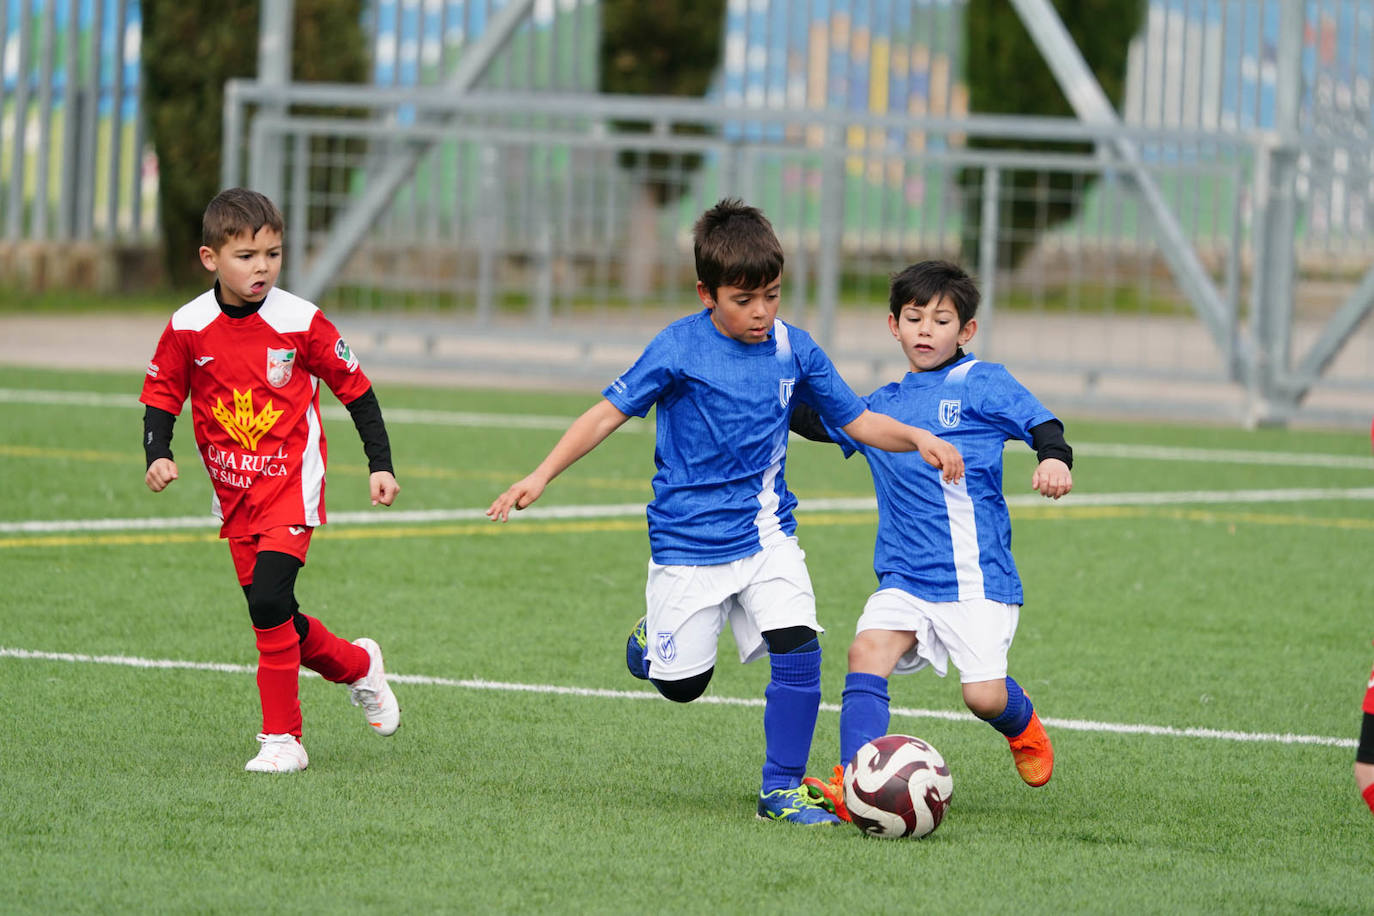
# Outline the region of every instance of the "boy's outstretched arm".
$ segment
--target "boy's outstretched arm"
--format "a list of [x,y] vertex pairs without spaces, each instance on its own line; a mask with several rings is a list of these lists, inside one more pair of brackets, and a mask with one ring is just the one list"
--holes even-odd
[[628,415],[624,414],[609,401],[603,399],[574,421],[546,457],[533,472],[514,484],[491,504],[485,514],[494,521],[506,521],[512,509],[524,509],[539,498],[547,484],[560,473],[595,447],[628,419]]
[[943,480],[952,484],[962,479],[964,471],[963,457],[954,446],[926,430],[904,424],[886,415],[870,410],[866,410],[842,429],[851,438],[867,445],[887,451],[900,452],[917,450],[928,464],[941,470]]

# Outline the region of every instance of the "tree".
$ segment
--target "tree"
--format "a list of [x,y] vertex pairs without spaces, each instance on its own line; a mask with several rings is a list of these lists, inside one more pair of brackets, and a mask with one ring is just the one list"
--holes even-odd
[[[719,64],[724,24],[725,0],[601,0],[602,36],[599,71],[602,90],[608,93],[700,97],[705,94]],[[644,179],[630,215],[625,260],[625,290],[633,299],[645,295],[650,287],[656,235],[654,228],[659,209],[685,192],[687,176],[701,166],[700,155],[626,151],[618,157],[622,167],[641,173]],[[648,125],[619,123],[618,130],[648,129]],[[688,126],[682,132],[701,132]]]
[[[1008,114],[1071,117],[1075,114],[1013,7],[1005,0],[969,0],[965,13],[966,62],[970,110],[979,114]],[[1053,0],[1053,4],[1107,97],[1119,109],[1124,96],[1127,50],[1143,19],[1145,0]],[[1002,227],[1009,229],[1010,264],[1015,267],[1036,242],[1039,233],[1071,217],[1082,194],[1095,176],[1013,169],[1000,175],[1004,191]],[[965,168],[959,178],[965,190],[963,256],[966,263],[978,264],[982,168]],[[973,137],[969,147],[1083,153],[1091,151],[1090,143],[1020,141],[1001,138]]]
[[[256,71],[260,0],[224,4],[193,0],[142,0],[142,57],[149,130],[159,165],[159,209],[166,267],[174,286],[204,287],[205,274],[196,255],[201,236],[200,225],[204,207],[220,189],[223,91],[227,79],[252,77]],[[294,0],[293,78],[305,81],[362,82],[367,76],[367,52],[361,20],[363,0]]]

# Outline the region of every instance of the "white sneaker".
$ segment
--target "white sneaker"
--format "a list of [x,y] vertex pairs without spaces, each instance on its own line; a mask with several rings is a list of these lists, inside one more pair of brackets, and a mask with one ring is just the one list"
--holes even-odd
[[400,707],[386,680],[381,650],[374,640],[365,637],[354,640],[353,644],[365,649],[368,653],[371,661],[368,673],[362,678],[349,685],[351,702],[356,706],[362,705],[367,723],[381,736],[390,736],[398,729],[400,722]]
[[245,770],[251,772],[280,773],[298,772],[306,769],[308,765],[308,756],[304,748],[297,738],[290,734],[257,734],[257,740],[262,744],[259,753],[245,765]]

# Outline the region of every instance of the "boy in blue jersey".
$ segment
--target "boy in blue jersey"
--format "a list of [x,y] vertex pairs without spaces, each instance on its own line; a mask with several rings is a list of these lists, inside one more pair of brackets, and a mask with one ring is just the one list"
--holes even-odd
[[770,655],[770,681],[765,692],[765,758],[757,810],[759,817],[805,824],[840,823],[802,787],[820,701],[820,632],[809,574],[795,536],[794,497],[783,481],[791,411],[799,401],[856,441],[875,448],[915,451],[952,483],[963,474],[958,451],[929,432],[867,410],[808,334],[778,319],[783,252],[769,222],[759,210],[727,198],[706,212],[693,227],[698,296],[704,309],[661,330],[630,369],[604,389],[604,398],[576,420],[535,470],[495,500],[486,515],[498,521],[536,501],[551,480],[633,416],[642,417],[656,406],[655,495],[647,510],[651,554],[646,589],[646,613],[626,644],[629,669],[674,702],[690,702],[704,693],[715,668],[718,638],[728,620],[742,663]]
[[846,820],[842,768],[867,741],[889,732],[888,677],[931,667],[943,678],[951,660],[959,672],[966,707],[1007,737],[1019,775],[1028,785],[1042,786],[1050,779],[1054,761],[1051,743],[1029,699],[1007,672],[1007,656],[1018,622],[1023,589],[1012,557],[1009,514],[1002,492],[1003,443],[1018,438],[1032,445],[1039,460],[1030,485],[1045,497],[1057,499],[1072,490],[1072,451],[1064,440],[1062,423],[1000,365],[982,362],[962,350],[975,335],[979,291],[970,276],[954,264],[927,260],[902,270],[891,280],[889,328],[907,356],[911,371],[900,381],[883,386],[864,400],[869,409],[936,431],[959,449],[966,466],[962,481],[943,480],[906,456],[872,449],[803,406],[793,414],[792,429],[807,438],[838,443],[847,457],[861,451],[870,463],[880,514],[873,562],[879,585],[864,607],[851,648],[840,716],[840,763],[829,780],[806,779],[814,797]]

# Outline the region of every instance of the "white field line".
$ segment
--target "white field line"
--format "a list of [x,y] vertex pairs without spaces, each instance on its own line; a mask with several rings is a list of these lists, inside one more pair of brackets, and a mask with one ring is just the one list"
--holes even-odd
[[[1306,453],[1264,452],[1234,449],[1210,449],[1183,447],[1077,442],[1072,444],[1076,455],[1082,456],[1169,461],[1202,462],[1374,470],[1374,458]],[[388,422],[428,425],[554,430],[565,430],[574,417],[487,413],[397,408],[387,408],[384,413]],[[139,409],[143,406],[135,396],[92,392],[35,390],[0,388],[0,402],[36,405],[62,404],[68,406]],[[620,429],[635,432],[647,432],[652,426],[646,421],[632,418]],[[348,419],[349,415],[343,407],[323,407],[324,416],[333,419]],[[1011,442],[1009,448],[1019,448],[1021,443]]]
[[[1086,720],[1043,718],[1045,724],[1067,730],[1116,734],[1209,739],[1248,743],[1312,745],[1354,749],[1358,745],[1354,739],[1285,733],[1258,733],[1202,728],[1184,728],[1143,724],[1123,724]],[[76,664],[103,664],[142,669],[203,671],[247,675],[256,674],[256,668],[248,665],[167,659],[152,659],[130,656],[48,652],[0,646],[0,658],[64,662]],[[620,700],[658,700],[661,696],[648,690],[626,691],[539,684],[533,684],[388,673],[388,679],[397,683],[505,692],[514,692]],[[891,712],[895,717],[930,718],[970,723],[979,721],[969,713],[893,706]],[[737,707],[762,707],[764,699],[703,696],[696,703]],[[822,703],[821,710],[836,713],[841,709],[837,704]],[[302,670],[303,677],[319,677],[313,672]]]
[[[1195,504],[1302,502],[1333,500],[1374,500],[1374,488],[1222,490],[1091,494],[1073,494],[1055,506],[1062,508],[1117,506],[1155,506]],[[198,516],[52,520],[36,520],[0,523],[0,534],[23,534],[110,531],[157,531],[216,528],[220,524],[213,516]],[[329,513],[329,524],[342,526],[487,520],[484,508],[420,510],[379,510]],[[644,503],[559,506],[536,506],[512,515],[512,521],[630,518],[643,517],[647,508]],[[872,497],[800,500],[797,512],[808,513],[877,511],[876,499]],[[1009,497],[1006,502],[1012,507],[1046,507],[1053,505],[1034,493]]]

